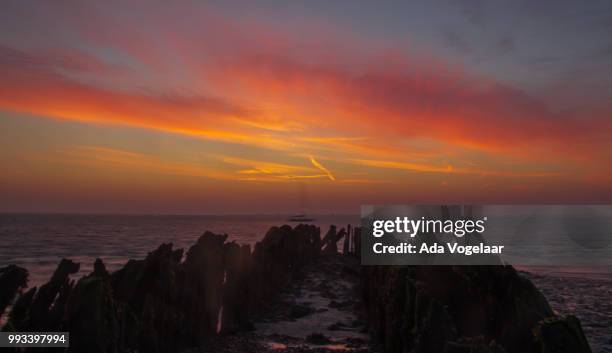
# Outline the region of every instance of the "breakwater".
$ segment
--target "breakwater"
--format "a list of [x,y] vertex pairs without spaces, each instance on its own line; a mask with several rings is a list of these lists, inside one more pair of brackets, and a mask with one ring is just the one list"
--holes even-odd
[[[360,252],[360,229],[349,227],[338,230],[333,225],[322,238],[320,228],[309,225],[271,227],[254,248],[227,241],[227,236],[206,232],[185,253],[169,244],[163,244],[143,259],[129,261],[118,271],[110,273],[100,259],[96,261],[92,272],[76,281],[69,278],[79,270],[79,265],[67,259],[62,260],[49,281],[40,287],[25,290],[28,272],[14,265],[0,269],[0,311],[13,303],[5,331],[70,331],[71,345],[67,352],[177,352],[204,345],[208,339],[251,331],[257,314],[273,307],[278,294],[292,282],[306,265],[317,261],[322,256],[340,256],[338,243],[344,239],[341,248],[344,255],[358,257]],[[384,352],[582,352],[591,351],[576,317],[556,315],[538,290],[510,266],[451,267],[447,266],[356,266],[362,295],[357,306],[372,336]]]

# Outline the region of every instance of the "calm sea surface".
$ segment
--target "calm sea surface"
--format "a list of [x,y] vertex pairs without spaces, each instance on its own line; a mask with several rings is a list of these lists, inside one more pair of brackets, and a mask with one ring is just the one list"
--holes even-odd
[[[29,270],[30,276],[29,286],[39,285],[47,281],[62,258],[68,258],[81,264],[81,275],[91,272],[94,260],[99,257],[104,261],[110,271],[118,269],[130,259],[142,259],[161,244],[171,242],[177,248],[187,249],[196,242],[197,238],[206,231],[228,234],[228,240],[251,245],[262,238],[271,227],[291,223],[287,221],[288,216],[184,216],[120,215],[0,214],[0,267],[10,264],[19,265]],[[359,216],[327,216],[316,216],[316,221],[310,222],[320,227],[323,236],[332,223],[343,228],[348,224],[358,224]]]
[[[130,259],[141,259],[161,244],[171,242],[177,248],[188,249],[205,230],[228,234],[230,240],[252,245],[263,237],[270,227],[287,224],[287,216],[188,216],[84,215],[0,214],[0,267],[10,264],[17,264],[29,270],[30,275],[29,286],[37,286],[47,281],[62,258],[68,258],[81,264],[81,275],[91,272],[94,260],[99,257],[104,261],[110,271],[118,269]],[[576,314],[581,320],[594,352],[612,352],[612,276],[609,268],[541,267],[524,267],[520,270],[528,271],[532,280],[541,289],[557,312]],[[359,216],[318,215],[313,223],[321,227],[323,235],[332,223],[342,228],[348,224],[359,225]]]

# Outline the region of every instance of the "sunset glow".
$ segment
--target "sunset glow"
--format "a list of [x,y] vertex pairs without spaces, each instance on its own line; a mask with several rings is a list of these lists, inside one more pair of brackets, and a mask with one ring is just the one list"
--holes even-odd
[[[229,3],[163,8],[133,4],[120,12],[101,3],[88,5],[44,3],[34,8],[20,1],[8,3],[0,16],[0,133],[2,166],[0,211],[168,212],[191,213],[290,212],[296,208],[299,190],[306,188],[314,212],[358,212],[361,203],[460,202],[605,202],[612,199],[612,75],[609,65],[609,40],[595,24],[585,29],[570,21],[566,45],[575,47],[568,54],[547,38],[560,25],[542,20],[540,11],[518,12],[485,8],[483,21],[476,21],[450,3],[443,8],[460,19],[446,22],[443,12],[432,18],[440,23],[420,24],[407,8],[402,25],[358,23],[364,9],[337,10],[260,7],[243,9]],[[502,17],[506,14],[538,27],[542,37],[535,42],[523,35],[519,27],[487,28],[486,16]],[[471,46],[468,33],[491,32],[490,46]],[[589,38],[590,48],[580,47],[583,38]],[[381,5],[380,11],[396,11]],[[478,59],[486,51],[488,60]]]

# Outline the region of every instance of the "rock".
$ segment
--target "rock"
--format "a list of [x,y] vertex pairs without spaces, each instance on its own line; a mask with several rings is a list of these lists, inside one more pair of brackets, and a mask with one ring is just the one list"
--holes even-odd
[[[249,247],[226,242],[227,236],[205,232],[189,250],[184,259],[182,249],[174,250],[172,244],[163,244],[140,260],[130,260],[119,270],[112,274],[108,273],[101,259],[96,259],[92,272],[75,283],[69,279],[69,275],[77,272],[80,266],[69,260],[62,260],[49,282],[38,289],[33,288],[17,298],[9,317],[8,329],[23,331],[54,331],[69,330],[71,334],[71,347],[67,352],[136,352],[169,353],[200,346],[206,341],[221,334],[253,329],[250,319],[251,312],[261,310],[281,292],[293,278],[297,278],[304,265],[319,255],[321,247],[320,228],[302,224],[293,228],[286,226],[271,228],[252,253]],[[0,272],[2,298],[7,304],[25,285],[26,273],[10,266]],[[291,316],[298,318],[312,313],[315,309],[300,303],[292,309]]]
[[361,228],[359,227],[355,227],[354,229],[353,240],[353,244],[354,244],[352,252],[354,256],[361,257]]
[[223,301],[223,285],[225,274],[225,264],[224,243],[227,238],[227,234],[219,235],[206,231],[189,250],[184,263],[185,274],[189,281],[184,288],[188,290],[189,310],[189,324],[196,328],[195,337],[205,337],[216,333],[218,317]]
[[293,245],[290,254],[293,259],[292,266],[295,267],[300,267],[314,258],[319,255],[321,246],[320,230],[321,229],[313,225],[299,224],[293,230],[292,241]]
[[293,228],[287,225],[280,227],[272,227],[261,241],[256,243],[251,260],[251,275],[249,284],[251,291],[250,306],[255,310],[263,310],[266,302],[272,299],[285,288],[292,279],[299,275],[300,270],[303,265],[318,255],[320,251],[320,228],[310,225],[301,224]]
[[349,256],[360,257],[361,251],[361,227],[352,227],[348,224],[346,235],[343,246],[343,254]]
[[339,331],[344,330],[348,327],[341,322],[336,322],[336,323],[329,325],[327,329],[330,331]]
[[254,295],[251,299],[251,307],[256,308],[262,307],[261,303],[266,301],[275,296],[290,281],[292,272],[290,255],[286,250],[290,249],[291,245],[292,228],[288,226],[281,227],[272,227],[261,241],[256,243],[252,256],[252,275],[250,283]]
[[333,331],[356,331],[358,328],[363,326],[363,322],[359,321],[360,320],[356,320],[350,323],[337,322],[329,326],[328,325],[328,330]]
[[336,254],[338,251],[337,242],[346,236],[346,232],[343,227],[338,233],[336,230],[336,226],[332,225],[322,241],[323,245],[323,253],[332,254]]
[[350,255],[351,253],[351,249],[352,237],[353,235],[351,231],[352,229],[350,224],[348,225],[347,226],[347,234],[343,243],[343,249],[342,253],[345,255]]
[[505,350],[498,345],[493,341],[490,344],[486,344],[482,338],[479,337],[474,339],[465,340],[461,342],[447,342],[444,349],[443,353],[505,353]]
[[296,304],[291,307],[290,312],[289,314],[292,319],[298,319],[306,316],[311,314],[315,312],[315,309],[307,305],[301,304]]
[[223,290],[223,305],[222,328],[222,333],[231,333],[243,330],[249,330],[253,329],[253,325],[250,320],[250,310],[249,305],[250,289],[248,284],[250,275],[251,260],[250,247],[247,245],[241,246],[233,242],[224,245],[225,257],[225,282]]
[[101,259],[97,258],[94,262],[93,271],[91,275],[98,276],[96,277],[106,278],[108,277],[108,273],[106,269],[106,267]]
[[368,324],[375,337],[385,346],[386,352],[443,352],[449,342],[457,342],[469,337],[485,337],[484,341],[477,345],[491,348],[491,342],[496,342],[495,349],[502,349],[510,353],[519,352],[540,353],[532,333],[540,321],[555,316],[546,300],[530,281],[520,275],[510,266],[373,266],[364,268],[362,287]]
[[[63,304],[68,296],[72,288],[72,284],[69,279],[69,275],[77,273],[80,267],[79,264],[67,259],[62,259],[52,276],[51,280],[40,287],[36,293],[29,307],[29,316],[30,318],[28,330],[37,331],[54,331],[58,330],[58,316],[62,316],[64,309]],[[59,304],[61,308],[52,309],[52,306],[59,295],[62,300]],[[55,314],[51,316],[52,311]]]
[[430,301],[429,310],[419,328],[416,336],[415,349],[416,353],[420,352],[425,353],[430,352],[434,353],[438,352],[443,353],[447,342],[451,342],[457,339],[458,333],[453,321],[445,307],[436,300]]
[[566,316],[558,316],[545,319],[540,322],[534,330],[534,335],[542,353],[591,353],[590,347],[582,329],[579,320],[573,315]]
[[114,353],[118,351],[120,331],[117,311],[112,292],[110,277],[100,259],[96,259],[93,272],[79,280],[73,290],[67,305],[68,309],[66,324],[70,331],[70,352],[79,353]]
[[316,345],[324,345],[332,343],[332,342],[329,337],[325,336],[324,334],[318,333],[312,333],[306,337],[306,341],[309,343]]
[[9,316],[6,328],[15,331],[60,331],[64,324],[64,317],[66,309],[66,304],[72,290],[73,282],[68,279],[70,275],[79,271],[79,265],[67,259],[62,259],[49,281],[38,289],[32,288],[24,294],[18,297]]
[[331,308],[335,308],[338,309],[347,308],[352,306],[356,303],[355,302],[351,300],[339,301],[333,300],[327,305]]
[[9,315],[8,321],[7,325],[11,325],[12,331],[20,332],[18,331],[25,331],[29,326],[29,308],[36,292],[37,288],[33,287],[23,294],[18,297],[13,306]]
[[0,268],[0,316],[2,316],[7,307],[12,303],[14,299],[21,291],[23,289],[27,287],[28,273],[26,269],[14,265],[10,265],[5,267]]
[[[121,269],[111,276],[111,286],[121,328],[120,345],[123,350],[140,350],[152,352],[170,352],[191,344],[194,340],[193,326],[185,326],[190,321],[185,317],[192,312],[186,298],[182,293],[187,285],[184,281],[185,276],[181,267],[182,250],[173,250],[172,244],[163,244],[141,261],[130,261]],[[100,272],[100,265],[94,272]]]
[[48,318],[48,326],[55,328],[61,327],[65,318],[67,307],[67,303],[72,291],[75,282],[71,280],[67,285],[61,287],[57,297],[49,311]]

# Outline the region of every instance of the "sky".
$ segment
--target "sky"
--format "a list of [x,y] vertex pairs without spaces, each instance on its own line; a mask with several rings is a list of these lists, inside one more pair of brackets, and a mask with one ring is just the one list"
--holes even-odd
[[3,1],[0,23],[0,212],[187,213],[292,213],[305,209],[310,213],[359,213],[361,204],[456,203],[610,203],[612,198],[612,6],[609,1],[417,1],[411,2],[333,1],[214,1],[208,2],[116,1]]

